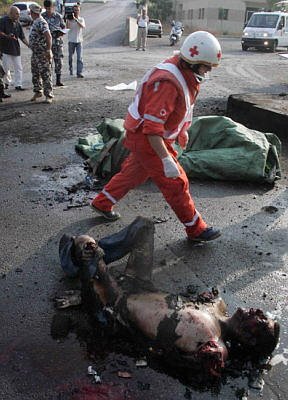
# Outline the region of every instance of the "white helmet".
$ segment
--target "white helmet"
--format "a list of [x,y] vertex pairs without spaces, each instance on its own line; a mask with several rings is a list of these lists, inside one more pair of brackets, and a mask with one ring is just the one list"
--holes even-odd
[[216,37],[208,32],[204,31],[196,31],[188,36],[183,43],[180,49],[180,57],[188,63],[191,64],[202,64],[214,67],[218,66],[220,62],[222,54],[220,44]]

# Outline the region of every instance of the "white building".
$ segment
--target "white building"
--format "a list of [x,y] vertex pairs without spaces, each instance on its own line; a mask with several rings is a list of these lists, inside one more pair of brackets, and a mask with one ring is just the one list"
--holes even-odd
[[235,34],[239,35],[242,32],[244,24],[250,17],[253,12],[265,9],[267,9],[267,5],[266,1],[260,0],[249,1],[241,0],[174,0],[173,2],[175,19],[180,21],[185,25],[185,32],[197,30],[206,30],[212,33],[225,34]]

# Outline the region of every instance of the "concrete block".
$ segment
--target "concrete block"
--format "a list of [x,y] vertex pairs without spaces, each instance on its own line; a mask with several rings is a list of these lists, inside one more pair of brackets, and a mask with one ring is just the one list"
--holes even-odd
[[282,140],[288,139],[288,93],[274,94],[250,93],[252,94],[238,94],[230,95],[228,99],[226,115],[236,121],[241,123],[250,128],[264,132],[270,132],[274,133]]

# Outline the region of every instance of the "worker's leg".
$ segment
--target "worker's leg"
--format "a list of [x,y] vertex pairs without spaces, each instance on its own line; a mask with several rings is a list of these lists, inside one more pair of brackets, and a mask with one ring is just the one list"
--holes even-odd
[[207,225],[204,221],[199,213],[196,209],[192,198],[189,191],[189,182],[186,173],[174,157],[181,175],[175,179],[165,177],[162,162],[159,157],[151,155],[149,159],[144,159],[141,154],[138,155],[138,161],[141,160],[142,165],[146,170],[147,174],[155,183],[179,219],[184,224],[188,237],[194,238],[200,235],[207,227]]
[[126,160],[122,163],[121,171],[112,178],[100,193],[96,196],[92,202],[92,206],[103,211],[111,211],[114,205],[118,201],[128,193],[132,189],[146,181],[148,177],[145,170],[141,165],[136,159],[133,153],[130,153]]

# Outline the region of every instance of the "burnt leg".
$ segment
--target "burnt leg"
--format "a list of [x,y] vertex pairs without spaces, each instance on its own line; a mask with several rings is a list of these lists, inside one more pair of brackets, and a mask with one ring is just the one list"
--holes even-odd
[[133,247],[129,257],[125,271],[126,274],[137,278],[142,280],[151,281],[152,275],[153,264],[154,248],[154,233],[155,229],[152,221],[139,217],[137,234],[135,235],[135,239]]
[[121,258],[130,253],[130,255],[125,273],[132,275],[140,279],[150,280],[153,263],[154,241],[154,223],[150,220],[142,217],[138,217],[130,224],[119,232],[104,238],[98,242],[99,246],[104,250],[105,254],[104,260],[106,264],[108,264]]

